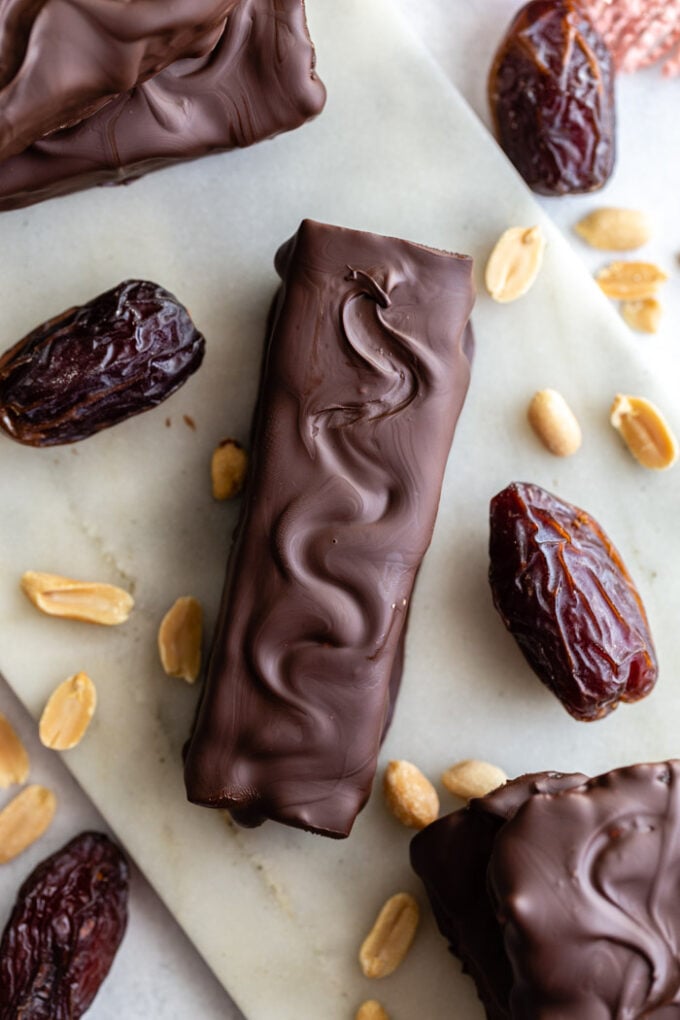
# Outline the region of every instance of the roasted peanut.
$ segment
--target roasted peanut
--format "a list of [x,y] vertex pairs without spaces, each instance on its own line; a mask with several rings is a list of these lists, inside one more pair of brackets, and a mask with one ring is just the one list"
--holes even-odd
[[576,232],[592,247],[603,250],[616,251],[627,251],[637,249],[649,241],[651,234],[651,228],[648,217],[640,211],[622,208],[604,207],[595,210],[580,220],[575,227]]
[[23,743],[6,717],[0,713],[0,788],[5,789],[11,785],[24,783],[29,773],[29,756]]
[[52,821],[56,808],[56,798],[51,791],[40,785],[32,785],[23,789],[0,813],[0,864],[10,861],[21,853],[44,833]]
[[643,300],[655,296],[661,286],[668,278],[666,273],[653,263],[617,261],[599,271],[596,275],[596,280],[603,292],[610,298],[622,300]]
[[660,324],[662,313],[662,306],[656,298],[648,298],[640,300],[622,302],[621,313],[628,326],[637,331],[651,334],[657,332]]
[[419,921],[419,908],[414,898],[406,893],[398,893],[390,898],[381,909],[371,931],[362,944],[359,955],[359,959],[364,975],[370,978],[378,978],[385,977],[394,972],[406,956],[415,936]]
[[553,389],[545,389],[534,394],[528,409],[528,420],[534,431],[549,451],[557,456],[565,457],[573,455],[580,448],[582,441],[581,429],[577,420],[563,396]]
[[45,746],[54,750],[69,750],[78,744],[88,728],[96,707],[96,688],[87,674],[81,672],[62,682],[52,693],[43,711],[39,725],[40,740]]
[[432,784],[416,766],[406,761],[391,761],[385,771],[383,785],[385,799],[390,810],[401,823],[410,828],[422,829],[437,818],[439,811],[439,798]]
[[389,1020],[389,1016],[381,1004],[375,1000],[368,1000],[359,1007],[355,1016],[355,1020]]
[[442,781],[447,790],[455,796],[465,800],[482,797],[506,783],[508,777],[500,768],[487,762],[479,760],[464,760],[452,766],[443,773]]
[[654,404],[645,398],[619,394],[615,399],[611,408],[610,421],[613,426],[621,435],[633,456],[644,467],[657,470],[667,469],[674,464],[678,456],[678,444],[672,431],[661,412]]
[[495,246],[486,266],[485,279],[486,287],[491,297],[497,302],[506,303],[513,301],[526,294],[535,281],[542,265],[545,246],[545,239],[538,225],[530,228],[518,227],[511,228],[503,233]]
[[161,661],[164,671],[170,676],[179,677],[190,683],[194,683],[200,671],[202,634],[202,609],[200,604],[193,596],[180,597],[167,612],[161,623],[158,634],[158,644]]
[[102,583],[79,581],[47,573],[30,571],[23,575],[21,582],[24,592],[35,606],[47,615],[110,626],[121,624],[127,620],[134,605],[134,600],[127,592],[113,585]]
[[246,475],[248,460],[247,454],[240,443],[232,439],[226,439],[221,442],[213,452],[211,464],[211,473],[213,497],[217,500],[222,501],[233,498],[242,490]]

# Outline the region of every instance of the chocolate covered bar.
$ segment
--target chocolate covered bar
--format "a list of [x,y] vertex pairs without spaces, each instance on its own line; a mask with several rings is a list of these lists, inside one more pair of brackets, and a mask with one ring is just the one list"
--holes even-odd
[[431,538],[449,448],[469,384],[472,343],[468,320],[473,302],[472,260],[400,240],[306,221],[275,257],[282,283],[271,314],[251,444],[251,465],[201,701],[186,752],[185,775],[189,800],[211,807],[228,808],[239,823],[255,826],[267,818],[329,836],[345,837],[369,794],[381,741],[401,672],[402,641],[416,573]]
[[676,907],[680,865],[680,761],[618,769],[597,778],[547,773],[524,777],[427,827],[411,843],[412,866],[424,881],[440,929],[475,980],[489,1020],[543,1020],[657,1017],[665,1020],[680,1014],[680,916]]
[[16,154],[46,134],[82,120],[113,97],[134,87],[181,57],[199,57],[213,49],[226,18],[238,0],[136,0],[122,3],[117,0],[6,0],[0,7],[0,161]]
[[[164,166],[247,145],[297,127],[320,112],[325,102],[325,88],[316,74],[314,49],[308,33],[303,0],[236,0],[229,5],[229,13],[216,45],[205,55],[176,61],[148,81],[117,97],[78,124],[46,136],[0,164],[0,209],[12,209],[102,183],[120,183]],[[125,10],[137,4],[124,4]]]

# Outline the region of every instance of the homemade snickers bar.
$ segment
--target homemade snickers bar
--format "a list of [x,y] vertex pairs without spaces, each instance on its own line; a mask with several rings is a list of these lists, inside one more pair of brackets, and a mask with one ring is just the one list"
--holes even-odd
[[370,792],[377,758],[401,672],[402,641],[416,574],[432,535],[449,448],[469,384],[472,342],[468,321],[474,298],[471,259],[392,238],[305,221],[275,259],[282,283],[272,309],[251,443],[250,472],[233,546],[206,681],[186,753],[185,778],[190,801],[229,810],[239,823],[256,826],[267,818],[329,836],[346,837]]
[[680,871],[680,761],[620,768],[594,779],[550,773],[525,776],[439,820],[415,836],[411,845],[411,861],[426,887],[441,932],[474,979],[490,1020],[549,1020],[659,1017],[669,1020],[680,1012],[678,878]]
[[[315,70],[315,51],[307,29],[303,0],[231,0],[218,30],[187,43],[184,56],[129,90],[93,105],[88,116],[62,116],[58,92],[49,102],[63,129],[35,138],[21,151],[0,162],[0,210],[9,210],[99,184],[122,183],[159,168],[213,153],[249,145],[297,127],[323,110],[326,91]],[[124,4],[108,4],[129,13],[129,31],[137,38],[142,29],[133,16],[147,1]],[[17,111],[0,95],[0,124]],[[41,53],[49,80],[50,54]],[[29,136],[21,129],[22,140]]]
[[0,6],[0,161],[21,151],[42,136],[83,120],[118,94],[125,92],[180,58],[202,56],[211,51],[221,33],[228,14],[238,0],[136,0],[125,3],[108,0],[9,0]]

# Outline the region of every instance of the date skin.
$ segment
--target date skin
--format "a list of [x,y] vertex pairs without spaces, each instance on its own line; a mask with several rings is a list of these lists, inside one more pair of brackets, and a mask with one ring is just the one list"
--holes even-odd
[[128,280],[81,306],[68,310],[33,330],[0,357],[0,428],[20,443],[38,447],[74,443],[161,403],[174,392],[201,366],[205,347],[204,337],[197,331],[187,311],[172,294],[150,281]]
[[615,547],[597,522],[589,514],[534,484],[513,483],[493,498],[490,509],[490,582],[494,605],[535,673],[577,720],[592,721],[609,714],[621,702],[635,702],[650,693],[657,679],[658,666],[646,614],[639,594]]
[[616,126],[613,61],[604,41],[587,17],[578,0],[534,0],[522,8],[512,23],[495,56],[489,78],[489,100],[497,138],[503,150],[532,189],[547,195],[589,192],[602,187],[611,175],[615,161],[615,134]]
[[126,927],[128,891],[128,866],[119,848],[104,834],[85,831],[36,868],[20,888],[15,906],[0,943],[0,1020],[78,1020],[90,1006],[113,961]]

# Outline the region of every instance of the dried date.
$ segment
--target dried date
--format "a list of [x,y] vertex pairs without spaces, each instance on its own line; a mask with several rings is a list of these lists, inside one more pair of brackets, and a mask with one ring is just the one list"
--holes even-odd
[[644,606],[621,557],[599,524],[589,514],[534,484],[513,483],[493,498],[490,509],[490,583],[495,606],[535,673],[575,718],[589,722],[611,713],[620,701],[633,703],[647,695],[655,684],[658,671],[656,657]]
[[11,438],[31,446],[49,446],[75,442],[155,406],[174,393],[201,364],[205,346],[204,338],[196,329],[186,309],[168,291],[149,281],[128,280],[84,305],[70,309],[33,330],[0,357],[0,426]]
[[578,0],[534,0],[522,8],[512,23],[496,54],[489,77],[489,99],[497,137],[503,149],[530,187],[539,192],[551,195],[586,192],[601,188],[612,173],[615,160],[615,128],[614,65],[607,46],[588,18]]
[[120,850],[103,834],[87,832],[81,834],[39,865],[23,884],[0,944],[0,1020],[78,1020],[90,1006],[113,961],[126,927],[128,890],[128,866]]

